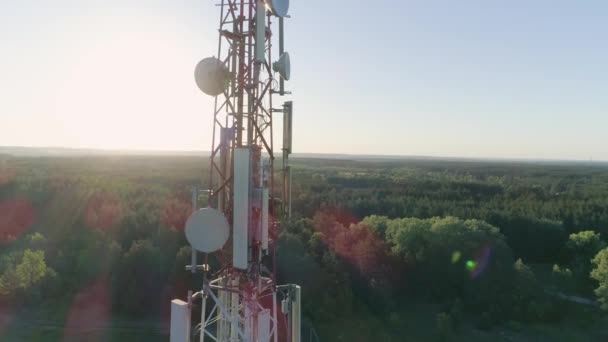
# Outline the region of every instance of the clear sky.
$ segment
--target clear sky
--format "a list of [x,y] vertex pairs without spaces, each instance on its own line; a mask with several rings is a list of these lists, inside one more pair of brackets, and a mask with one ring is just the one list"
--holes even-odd
[[[603,0],[442,0],[375,0],[291,0],[291,18],[287,22],[287,50],[292,54],[292,81],[287,85],[294,93],[294,151],[309,152],[515,158],[581,159],[608,159],[608,2]],[[212,100],[198,91],[193,80],[194,64],[216,52],[218,11],[211,0],[1,0],[0,5],[0,145],[53,146],[88,148],[176,150],[210,150]]]

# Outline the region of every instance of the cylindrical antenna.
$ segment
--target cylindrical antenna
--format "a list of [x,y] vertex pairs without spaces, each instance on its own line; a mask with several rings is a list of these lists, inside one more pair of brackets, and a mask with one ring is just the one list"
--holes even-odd
[[[284,19],[283,17],[279,17],[279,56],[282,56],[285,51],[284,50]],[[285,83],[283,78],[281,77],[279,81],[280,87],[280,95],[283,96],[285,95]]]
[[266,12],[264,3],[262,0],[258,0],[256,8],[255,35],[256,33],[255,42],[255,61],[260,64],[265,62],[266,44],[265,46],[266,28]]
[[[193,274],[196,273],[196,269],[198,261],[197,260],[197,252],[196,250],[192,245],[191,250],[191,271]],[[192,211],[193,213],[197,211],[198,203],[198,190],[199,189],[196,188],[192,189]]]

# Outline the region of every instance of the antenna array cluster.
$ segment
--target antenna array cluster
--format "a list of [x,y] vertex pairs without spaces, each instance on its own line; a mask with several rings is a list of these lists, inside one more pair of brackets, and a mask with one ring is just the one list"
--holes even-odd
[[[195,68],[195,82],[202,92],[215,98],[213,117],[213,132],[208,189],[208,208],[198,209],[198,189],[193,196],[193,213],[186,223],[185,235],[192,248],[192,264],[185,269],[203,274],[203,285],[200,291],[188,294],[187,302],[179,300],[172,301],[171,342],[201,341],[208,340],[223,342],[249,341],[256,342],[300,341],[300,287],[296,285],[276,286],[275,245],[281,220],[290,216],[290,169],[288,160],[292,147],[291,141],[293,104],[290,100],[275,109],[272,97],[290,95],[285,90],[285,82],[291,78],[290,55],[284,51],[284,19],[288,18],[289,0],[220,0],[220,22],[217,56],[202,59]],[[273,137],[273,124],[276,113],[283,113],[282,180],[280,189],[276,189],[274,168],[277,151]],[[201,302],[201,322],[192,329],[192,307]],[[273,59],[274,29],[278,21],[278,59]],[[221,268],[212,271],[208,263],[210,254],[221,262]],[[202,253],[205,261],[203,265],[198,265],[198,253]]]

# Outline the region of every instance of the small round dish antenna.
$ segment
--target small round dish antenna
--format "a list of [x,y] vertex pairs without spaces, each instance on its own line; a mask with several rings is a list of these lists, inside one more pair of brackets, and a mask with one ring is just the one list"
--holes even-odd
[[288,81],[290,78],[290,56],[288,52],[284,52],[280,57],[279,60],[273,63],[273,69],[274,71],[279,73],[279,74],[284,80]]
[[193,213],[186,222],[185,231],[186,238],[192,247],[198,251],[206,253],[211,253],[221,249],[229,238],[229,225],[225,216],[218,210],[211,208],[204,208]]
[[223,93],[227,86],[230,79],[230,73],[224,64],[218,59],[213,57],[209,57],[202,60],[198,63],[195,69],[195,81],[200,90],[206,94],[212,96],[217,96]]
[[276,16],[281,17],[286,17],[288,14],[290,1],[288,0],[265,0],[272,13]]

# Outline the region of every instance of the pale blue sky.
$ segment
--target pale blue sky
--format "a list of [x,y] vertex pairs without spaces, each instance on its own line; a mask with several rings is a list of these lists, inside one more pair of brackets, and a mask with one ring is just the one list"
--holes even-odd
[[[313,152],[516,158],[608,159],[608,1],[520,0],[455,0],[352,1],[291,0],[291,18],[287,22],[287,49],[292,55],[292,81],[288,83],[295,104],[294,151]],[[216,52],[218,11],[211,0],[144,0],[66,1],[0,0],[0,145],[9,145],[178,150],[209,150],[212,101],[196,89],[192,73],[197,61]]]

